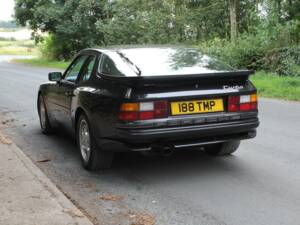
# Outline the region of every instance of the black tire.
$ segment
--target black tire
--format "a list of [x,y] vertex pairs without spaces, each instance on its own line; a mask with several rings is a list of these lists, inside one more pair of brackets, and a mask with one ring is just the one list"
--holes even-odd
[[[105,151],[101,151],[101,147],[98,146],[92,133],[90,128],[90,124],[86,115],[82,114],[79,118],[77,122],[76,137],[78,149],[80,153],[82,164],[85,169],[91,171],[93,171],[101,169],[107,169],[111,167],[113,159],[114,153],[112,152]],[[84,138],[79,136],[81,131],[82,133],[84,128],[81,126],[87,126],[87,128],[89,135],[89,144],[84,144],[89,147],[89,155],[85,155],[82,144]]]
[[240,141],[229,141],[231,142],[226,142],[218,144],[210,145],[206,146],[205,148],[205,152],[210,155],[215,156],[220,156],[229,155],[236,151],[239,147],[240,143]]
[[48,135],[53,133],[53,128],[50,123],[46,106],[44,99],[42,95],[39,95],[38,100],[38,109],[40,124],[42,132],[42,133]]

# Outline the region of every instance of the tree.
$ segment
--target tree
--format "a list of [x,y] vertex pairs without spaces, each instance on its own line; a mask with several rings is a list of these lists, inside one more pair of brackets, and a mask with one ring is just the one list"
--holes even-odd
[[231,41],[235,42],[234,41],[236,40],[238,31],[237,20],[237,0],[229,0],[229,4],[230,18],[230,27]]
[[96,22],[105,18],[104,9],[106,2],[99,0],[42,0],[38,1],[34,0],[16,0],[15,13],[15,17],[17,22],[22,25],[29,25],[34,32],[34,36],[38,42],[42,40],[38,31],[47,32],[51,35],[52,40],[48,40],[49,47],[48,51],[53,51],[52,57],[59,58],[69,58],[77,51],[83,48],[99,45],[104,43],[102,32],[96,29]]
[[[288,22],[298,25],[298,29],[293,32],[294,39],[299,40],[300,20],[300,5],[299,0],[202,0],[153,0],[149,1],[137,0],[16,0],[15,16],[18,23],[29,26],[33,30],[36,41],[43,40],[39,35],[40,31],[49,33],[50,37],[46,38],[44,52],[55,58],[68,58],[80,49],[98,45],[121,44],[143,44],[147,43],[160,44],[178,43],[197,44],[211,40],[218,39],[222,42],[231,39],[235,44],[237,39],[250,33],[257,34],[265,29],[271,34],[279,24],[284,26]],[[261,17],[259,10],[262,5],[267,13],[266,19]],[[272,37],[277,35],[276,30],[275,35],[268,35]]]

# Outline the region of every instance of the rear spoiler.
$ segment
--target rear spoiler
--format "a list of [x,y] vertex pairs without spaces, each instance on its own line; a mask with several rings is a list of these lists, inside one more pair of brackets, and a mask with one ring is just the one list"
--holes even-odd
[[179,75],[166,75],[144,76],[136,76],[132,77],[120,76],[115,76],[104,74],[99,74],[99,76],[107,80],[118,82],[127,86],[134,87],[147,86],[151,86],[157,84],[175,82],[182,82],[199,81],[203,79],[227,79],[241,79],[246,80],[250,77],[249,76],[254,74],[256,72],[252,70],[239,70],[237,71],[223,72],[211,73],[201,74]]

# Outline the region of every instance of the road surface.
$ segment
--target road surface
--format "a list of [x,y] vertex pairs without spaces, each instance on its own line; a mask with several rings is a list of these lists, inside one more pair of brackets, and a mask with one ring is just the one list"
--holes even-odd
[[48,69],[35,68],[2,62],[0,66],[0,105],[1,121],[9,119],[6,123],[6,131],[17,144],[66,195],[87,215],[92,219],[95,224],[107,225],[124,224],[141,224],[149,225],[154,223],[165,225],[268,225],[300,225],[300,103],[275,100],[261,99],[259,104],[261,125],[258,130],[258,138],[243,142],[238,152],[233,156],[221,158],[210,158],[200,151],[187,150],[178,152],[170,158],[156,157],[146,157],[136,153],[118,154],[111,170],[90,173],[81,168],[79,154],[76,149],[74,140],[62,132],[56,135],[48,136],[41,135],[36,108],[36,95],[39,84],[47,80]]

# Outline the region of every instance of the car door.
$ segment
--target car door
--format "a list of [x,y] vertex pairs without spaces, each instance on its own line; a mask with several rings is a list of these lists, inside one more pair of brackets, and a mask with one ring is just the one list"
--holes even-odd
[[88,57],[88,55],[79,55],[73,62],[65,73],[61,81],[57,83],[55,91],[56,101],[55,100],[57,110],[55,110],[56,114],[55,115],[56,120],[67,128],[71,128],[72,127],[71,116],[71,107],[72,99],[74,96],[74,91],[76,87],[76,83],[79,78],[86,61]]

